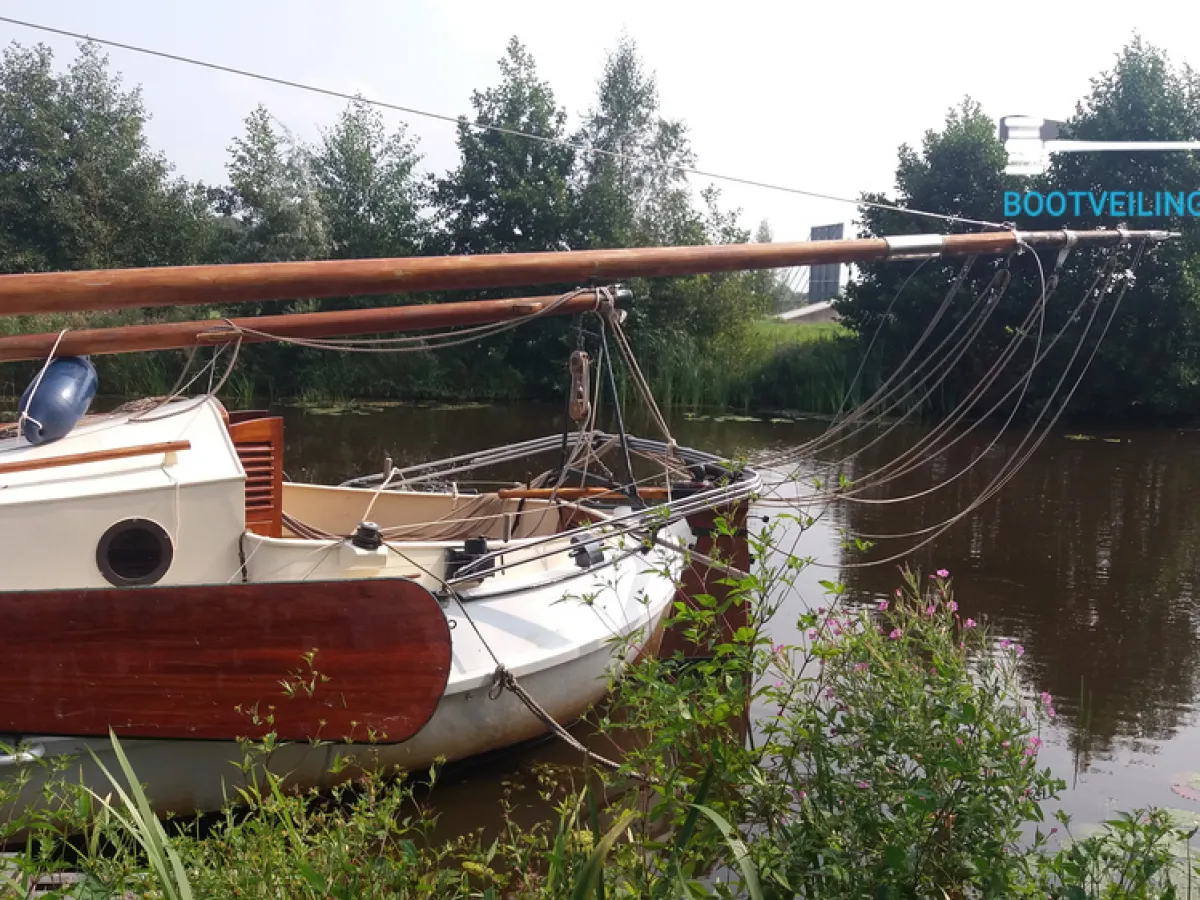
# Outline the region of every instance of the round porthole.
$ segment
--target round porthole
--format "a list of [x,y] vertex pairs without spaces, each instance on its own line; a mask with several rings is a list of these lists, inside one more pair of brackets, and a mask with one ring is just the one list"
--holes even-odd
[[107,530],[101,538],[97,548],[96,559],[98,568],[109,583],[115,586],[151,585],[158,582],[170,567],[173,557],[173,548],[169,535],[158,523],[148,519],[134,518],[116,523]]

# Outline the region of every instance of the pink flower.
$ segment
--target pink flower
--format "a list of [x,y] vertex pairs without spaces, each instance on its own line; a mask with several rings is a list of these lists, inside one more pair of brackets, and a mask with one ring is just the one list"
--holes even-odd
[[1000,647],[1003,649],[1008,649],[1012,642],[1006,638],[1000,642]]
[[1023,645],[1016,644],[1014,648],[1017,656],[1022,657],[1025,651]]
[[958,609],[958,605],[955,601],[951,600],[947,602],[947,607],[950,612],[956,612]]
[[889,606],[889,602],[886,600],[880,600],[878,606],[878,611],[882,612],[887,610]]
[[948,578],[950,574],[947,569],[942,568],[936,571],[936,577],[943,579]]
[[936,611],[934,605],[929,605],[926,609],[926,614],[932,617]]
[[1004,740],[1001,745],[1003,749],[1008,749],[1010,746],[1010,741],[1006,740]]
[[826,608],[820,605],[817,609],[817,613],[820,615],[824,615],[826,611]]
[[815,628],[811,628],[807,630],[807,635],[810,640],[815,640],[817,636],[817,632]]
[[855,663],[854,670],[857,672],[866,672],[869,668],[869,663],[865,662]]
[[824,691],[825,698],[832,698],[834,695],[834,689],[831,687],[826,687]]
[[902,635],[902,630],[896,627],[889,635],[889,639],[894,640],[899,639]]
[[964,628],[969,629],[976,627],[976,622],[971,618],[967,618],[964,623]]
[[869,785],[867,782],[859,780],[861,781],[856,782],[856,786],[861,789],[865,790],[869,790]]
[[808,795],[806,791],[801,790],[796,792],[796,796],[797,800],[802,801],[806,799]]

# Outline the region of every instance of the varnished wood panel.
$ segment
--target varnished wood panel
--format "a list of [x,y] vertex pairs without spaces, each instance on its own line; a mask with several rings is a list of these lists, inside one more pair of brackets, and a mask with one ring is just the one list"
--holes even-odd
[[[433,714],[448,680],[452,638],[443,612],[433,595],[417,584],[400,578],[336,581],[9,592],[0,593],[0,733],[106,736],[110,726],[122,737],[216,739],[260,736],[273,729],[283,740],[366,738],[372,731],[382,742],[401,742],[419,731]],[[313,668],[321,674],[311,695],[301,686],[289,697],[280,683],[296,677],[311,678],[304,654],[316,648]],[[274,725],[252,723],[249,712],[256,704],[260,716],[274,715]]]
[[253,532],[269,537],[282,537],[283,421],[281,417],[263,417],[231,422],[229,431],[246,474],[245,497],[246,527]]

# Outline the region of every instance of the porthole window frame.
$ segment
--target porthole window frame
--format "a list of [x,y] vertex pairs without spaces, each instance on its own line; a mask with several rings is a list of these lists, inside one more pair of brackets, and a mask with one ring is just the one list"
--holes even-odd
[[[158,583],[171,567],[174,555],[174,547],[170,535],[158,522],[148,518],[135,517],[120,520],[109,527],[100,538],[96,550],[96,564],[100,572],[107,582],[115,587],[145,586]],[[157,565],[147,574],[133,578],[124,577],[114,569],[109,558],[113,542],[119,537],[135,529],[140,529],[148,532],[157,540],[161,554]]]

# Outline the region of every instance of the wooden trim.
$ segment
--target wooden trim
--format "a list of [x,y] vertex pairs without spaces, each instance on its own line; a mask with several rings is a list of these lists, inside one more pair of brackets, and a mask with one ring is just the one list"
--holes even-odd
[[[583,499],[625,501],[629,499],[627,493],[602,487],[563,487],[558,489],[546,488],[522,488],[502,489],[496,492],[500,499],[534,499],[572,501]],[[645,487],[637,489],[638,496],[645,500],[668,500],[668,489],[661,487]]]
[[191,441],[183,440],[104,450],[4,463],[0,463],[0,475],[36,470],[85,464],[104,461],[177,452],[191,448]]

